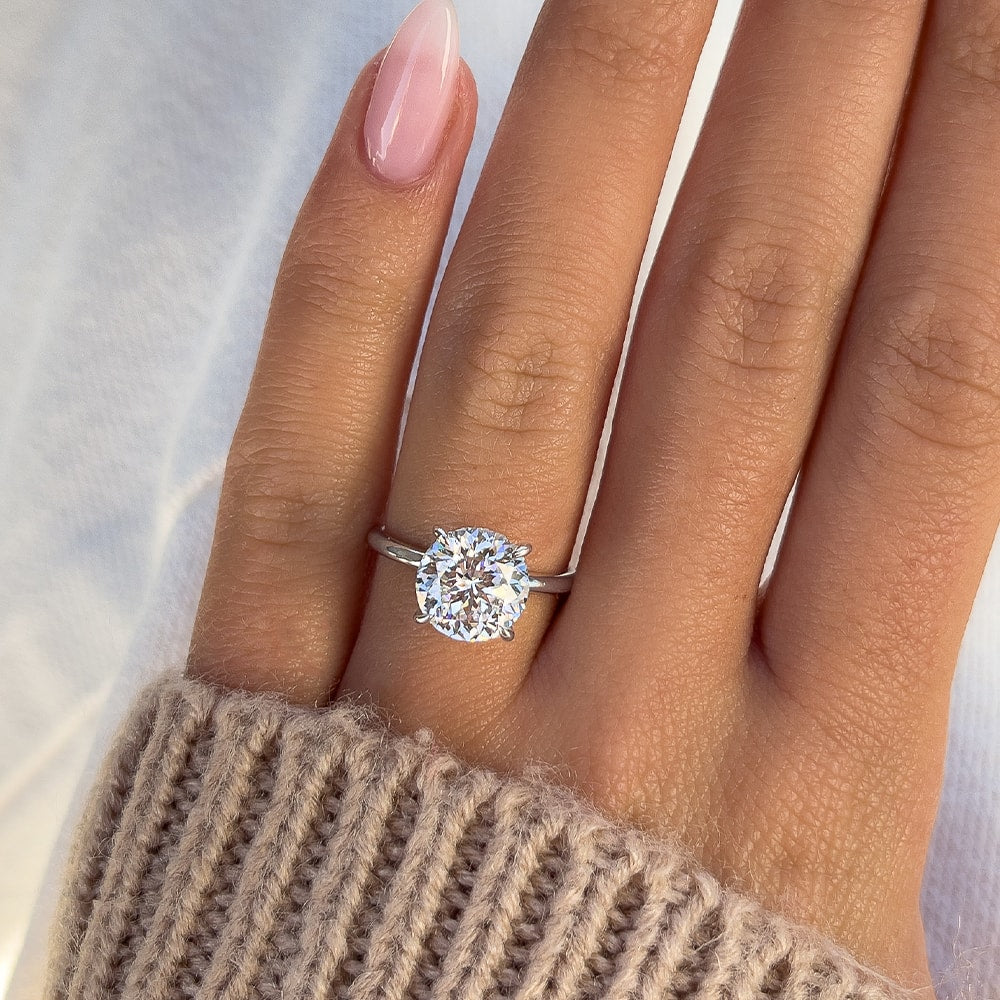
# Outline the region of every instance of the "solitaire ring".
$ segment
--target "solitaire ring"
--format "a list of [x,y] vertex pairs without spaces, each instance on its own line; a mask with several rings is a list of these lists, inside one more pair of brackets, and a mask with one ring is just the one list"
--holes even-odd
[[529,593],[534,590],[551,594],[567,593],[572,585],[573,571],[550,576],[531,576],[524,561],[532,546],[515,544],[498,531],[477,527],[467,527],[450,530],[434,528],[435,539],[425,551],[395,539],[380,525],[369,532],[368,543],[377,552],[389,558],[416,568],[416,621],[430,624],[443,635],[459,641],[472,642],[499,638],[514,639],[513,626],[524,610]]

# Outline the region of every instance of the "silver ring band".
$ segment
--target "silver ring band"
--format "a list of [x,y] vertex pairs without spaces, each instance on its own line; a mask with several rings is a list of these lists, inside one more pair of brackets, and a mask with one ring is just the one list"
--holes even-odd
[[[395,561],[418,568],[425,556],[425,550],[418,549],[389,535],[383,526],[371,529],[368,535],[368,543],[372,549]],[[575,571],[567,571],[561,574],[533,576],[529,574],[528,585],[531,590],[553,594],[568,593],[572,586]]]

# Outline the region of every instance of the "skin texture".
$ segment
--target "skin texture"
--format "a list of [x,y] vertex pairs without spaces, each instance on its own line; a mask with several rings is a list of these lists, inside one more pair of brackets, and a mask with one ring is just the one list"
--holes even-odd
[[[375,175],[365,158],[362,127],[380,56],[363,69],[289,241],[244,413],[236,431],[188,667],[192,675],[319,705],[344,695],[376,701],[403,731],[427,726],[464,757],[507,771],[542,760],[607,812],[685,842],[721,879],[826,932],[908,987],[929,984],[917,898],[942,775],[951,676],[974,595],[1000,516],[1000,195],[992,170],[1000,158],[1000,21],[990,0],[816,0],[807,4],[748,0],[691,167],[660,246],[639,310],[607,459],[571,596],[530,600],[513,643],[458,644],[413,621],[413,571],[368,552],[365,533],[382,520],[399,536],[424,546],[434,526],[485,525],[534,546],[529,563],[537,573],[564,569],[578,528],[649,223],[712,5],[704,0],[549,0],[543,8],[434,306],[395,474],[392,465],[404,392],[475,118],[475,83],[463,62],[448,128],[428,174],[401,187]],[[800,480],[775,572],[758,587],[769,542],[796,475]]]

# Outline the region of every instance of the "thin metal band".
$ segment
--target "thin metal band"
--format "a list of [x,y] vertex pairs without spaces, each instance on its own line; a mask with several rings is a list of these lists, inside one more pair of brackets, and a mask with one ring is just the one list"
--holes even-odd
[[[368,542],[372,549],[391,559],[414,567],[418,567],[426,552],[394,538],[386,533],[384,528],[373,528],[368,535]],[[545,576],[534,576],[529,574],[529,589],[551,594],[566,593],[571,589],[575,571],[568,571],[560,574]]]

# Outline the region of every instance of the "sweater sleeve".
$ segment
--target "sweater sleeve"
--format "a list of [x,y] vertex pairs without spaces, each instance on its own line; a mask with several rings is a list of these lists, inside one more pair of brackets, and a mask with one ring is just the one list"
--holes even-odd
[[103,765],[75,839],[52,943],[47,1000],[207,998],[290,1000],[338,998],[558,998],[564,1000],[655,998],[714,1000],[885,1000],[904,991],[861,967],[834,944],[723,888],[676,846],[612,822],[564,790],[533,777],[505,777],[463,764],[436,745],[427,731],[408,738],[391,733],[372,710],[342,702],[322,710],[293,707],[272,696],[227,691],[169,676],[149,687],[135,703]]

